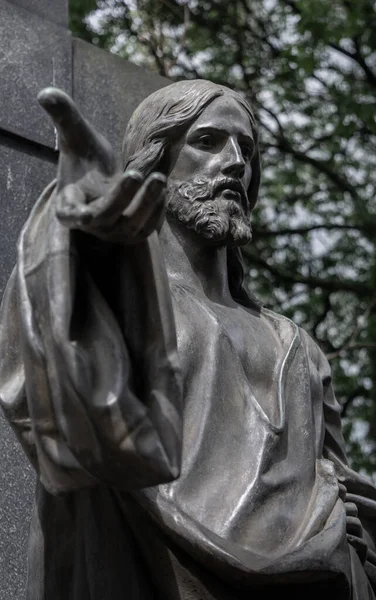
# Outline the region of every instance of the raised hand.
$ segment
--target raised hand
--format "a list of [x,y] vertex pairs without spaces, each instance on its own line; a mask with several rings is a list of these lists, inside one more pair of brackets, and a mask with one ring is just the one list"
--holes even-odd
[[140,173],[133,171],[122,173],[117,171],[114,153],[109,143],[82,116],[71,98],[61,90],[54,88],[45,88],[38,96],[38,101],[50,116],[58,132],[60,153],[58,169],[57,194],[57,216],[64,225],[72,229],[79,229],[92,234],[101,239],[113,242],[128,244],[136,243],[147,237],[158,227],[163,216],[165,177],[159,173],[153,173],[144,181]]

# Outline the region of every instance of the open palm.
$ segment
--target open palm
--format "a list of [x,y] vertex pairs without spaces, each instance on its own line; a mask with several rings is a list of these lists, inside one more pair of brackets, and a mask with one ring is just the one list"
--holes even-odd
[[159,224],[163,215],[165,178],[161,173],[154,173],[144,180],[141,174],[136,171],[127,171],[123,173],[117,171],[114,153],[109,143],[82,116],[71,98],[64,92],[56,88],[45,88],[38,96],[39,102],[51,118],[58,132],[60,152],[57,181],[57,216],[64,225],[72,229],[80,229],[108,241],[127,244],[136,243],[149,236]]

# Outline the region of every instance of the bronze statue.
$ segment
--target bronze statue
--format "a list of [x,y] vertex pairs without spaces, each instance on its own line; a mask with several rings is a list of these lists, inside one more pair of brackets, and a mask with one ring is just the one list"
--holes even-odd
[[334,398],[327,359],[308,335],[288,319],[263,308],[244,288],[240,246],[251,241],[250,215],[257,199],[260,176],[257,129],[252,111],[241,96],[224,87],[200,80],[175,83],[156,92],[141,104],[129,122],[124,141],[124,174],[118,170],[109,144],[82,118],[71,100],[61,90],[45,89],[38,98],[58,129],[61,150],[57,178],[38,200],[20,236],[17,264],[3,299],[0,326],[1,341],[0,390],[2,407],[37,472],[38,478],[29,549],[28,600],[230,600],[272,598],[283,592],[289,598],[374,600],[376,587],[376,489],[348,466],[340,422],[340,407]]

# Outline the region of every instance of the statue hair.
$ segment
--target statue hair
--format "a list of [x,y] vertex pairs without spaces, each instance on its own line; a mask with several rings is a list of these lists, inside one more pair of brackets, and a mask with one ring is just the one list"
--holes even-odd
[[[260,180],[260,162],[258,146],[258,132],[254,115],[250,106],[241,95],[227,87],[218,85],[206,80],[188,80],[174,83],[158,90],[146,98],[138,107],[133,114],[126,129],[122,148],[124,170],[137,170],[145,177],[155,171],[161,172],[168,176],[169,149],[172,143],[180,138],[190,126],[213,100],[224,95],[232,96],[246,112],[249,117],[255,143],[255,151],[251,162],[252,170],[252,177],[250,185],[247,191],[249,204],[251,209],[256,205]],[[249,294],[244,285],[244,265],[240,248],[228,248],[228,276],[230,290],[234,299],[243,305],[259,310],[261,304]]]

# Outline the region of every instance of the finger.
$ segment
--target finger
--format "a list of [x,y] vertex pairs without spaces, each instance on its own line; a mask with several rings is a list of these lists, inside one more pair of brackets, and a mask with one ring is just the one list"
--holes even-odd
[[57,88],[49,87],[42,90],[38,95],[38,101],[51,118],[59,134],[59,140],[63,150],[68,150],[81,157],[96,160],[109,169],[115,169],[115,162],[113,153],[111,147],[102,135],[98,133],[80,113],[72,99],[64,92]]
[[151,212],[145,213],[144,211],[134,215],[131,220],[123,216],[114,224],[108,228],[102,228],[95,231],[97,236],[106,239],[116,243],[128,244],[136,244],[143,241],[155,230],[160,227],[164,214],[164,195],[162,190],[158,197],[153,197],[153,202],[151,205]]
[[157,230],[160,224],[161,219],[164,212],[164,202],[157,199],[153,212],[143,227],[140,223],[136,230],[133,225],[131,227],[128,220],[123,217],[122,216],[110,232],[109,230],[98,232],[99,236],[116,243],[131,245],[137,244],[147,239],[153,231]]
[[359,557],[363,563],[365,562],[367,555],[368,548],[367,544],[364,539],[359,538],[352,535],[347,535],[347,539],[349,544],[354,547]]
[[165,209],[164,202],[164,196],[162,192],[159,197],[155,201],[155,203],[152,211],[144,221],[139,223],[139,225],[136,231],[132,230],[131,234],[128,233],[129,242],[134,243],[146,239],[154,231],[160,229],[164,216]]
[[85,193],[77,186],[73,184],[65,187],[64,190],[58,196],[56,208],[56,214],[58,218],[66,227],[73,228],[77,228],[91,220],[92,216],[90,212],[90,205],[85,204]]
[[148,217],[153,211],[155,202],[159,200],[164,191],[166,180],[165,176],[159,173],[153,173],[147,180],[136,195],[134,199],[129,205],[123,213],[124,218],[129,220],[130,225],[132,223],[136,231],[139,228],[137,223],[144,223]]
[[147,210],[143,207],[133,215],[131,220],[125,217],[122,217],[124,227],[127,232],[128,243],[134,243],[139,239],[145,239],[159,226],[164,210],[164,195],[162,191],[158,196],[153,195],[153,202],[147,205]]
[[348,516],[357,517],[358,515],[358,509],[356,505],[352,502],[345,502],[345,508],[347,517]]
[[165,219],[166,211],[166,209],[165,196],[163,192],[162,197],[162,204],[158,217],[156,224],[155,229],[159,234],[160,232]]
[[106,195],[92,202],[90,206],[93,212],[93,226],[104,227],[108,226],[117,221],[125,209],[135,196],[141,187],[143,182],[143,177],[138,171],[126,171],[111,187]]
[[358,518],[350,516],[346,517],[346,530],[348,534],[355,536],[359,538],[363,538],[363,528]]

